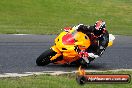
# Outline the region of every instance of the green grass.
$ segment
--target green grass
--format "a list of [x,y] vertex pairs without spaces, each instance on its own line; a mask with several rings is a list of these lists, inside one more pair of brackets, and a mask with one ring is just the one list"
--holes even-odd
[[[57,76],[43,75],[37,76],[33,75],[35,76],[24,77],[8,78],[0,78],[0,88],[132,88],[132,82],[131,82],[127,84],[88,84],[82,85],[82,86],[77,83],[75,79],[76,79],[76,75],[74,74],[68,74],[64,75]],[[130,74],[132,77],[132,72],[130,71],[121,71],[119,72],[99,72],[99,74]],[[96,73],[91,73],[94,74],[98,74]]]
[[60,32],[61,30],[60,29],[66,26],[71,26],[75,25],[79,23],[87,24],[91,25],[95,23],[96,20],[101,19],[105,20],[107,24],[107,28],[110,32],[111,33],[115,34],[132,35],[132,24],[131,26],[132,20],[132,0],[1,0],[0,3],[0,34],[10,34],[14,33],[19,34],[17,33],[34,34],[55,34]]

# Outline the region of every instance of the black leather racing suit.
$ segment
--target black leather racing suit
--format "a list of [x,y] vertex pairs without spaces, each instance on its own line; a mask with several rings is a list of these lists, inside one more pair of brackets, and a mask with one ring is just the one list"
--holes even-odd
[[99,31],[95,30],[94,26],[92,26],[80,25],[77,30],[78,31],[85,33],[88,37],[89,35],[89,37],[91,41],[91,45],[90,46],[86,51],[89,53],[93,53],[99,56],[101,56],[103,54],[103,50],[104,52],[107,46],[108,46],[109,38],[109,34],[107,30],[97,30]]

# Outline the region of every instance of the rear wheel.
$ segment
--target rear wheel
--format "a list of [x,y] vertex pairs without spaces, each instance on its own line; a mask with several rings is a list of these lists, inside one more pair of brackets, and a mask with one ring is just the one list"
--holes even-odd
[[84,59],[80,59],[80,63],[79,61],[80,65],[84,68],[87,68],[89,66],[90,62],[88,64]]
[[36,63],[38,66],[43,66],[47,65],[51,62],[50,59],[52,57],[56,55],[56,52],[51,49],[46,50],[44,53],[43,53],[37,58]]
[[96,58],[90,58],[89,56],[89,63],[88,63],[83,59],[82,58],[76,61],[76,65],[81,66],[84,68],[87,68],[89,66],[90,62],[94,60]]

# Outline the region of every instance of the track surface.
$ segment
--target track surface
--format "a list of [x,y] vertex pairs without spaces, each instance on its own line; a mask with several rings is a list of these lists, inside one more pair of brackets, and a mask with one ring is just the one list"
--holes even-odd
[[[54,40],[56,36],[57,35],[0,35],[0,74],[5,73],[17,73],[32,72],[51,71],[66,71],[66,72],[70,71],[77,70],[78,67],[72,66],[56,65],[52,64],[42,67],[38,67],[35,62],[37,57],[43,52],[47,49],[54,44]],[[109,48],[106,49],[106,53],[105,51],[101,58],[97,58],[94,62],[92,62],[88,69],[93,70],[102,70],[121,69],[132,69],[132,36],[116,36],[116,39],[113,46]]]

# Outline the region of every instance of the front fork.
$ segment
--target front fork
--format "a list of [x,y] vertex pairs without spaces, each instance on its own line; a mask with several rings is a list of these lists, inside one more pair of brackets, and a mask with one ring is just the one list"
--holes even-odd
[[62,55],[62,54],[56,46],[55,45],[50,48],[57,53],[57,54],[50,59],[50,61],[52,61],[56,59],[58,59],[56,58]]

